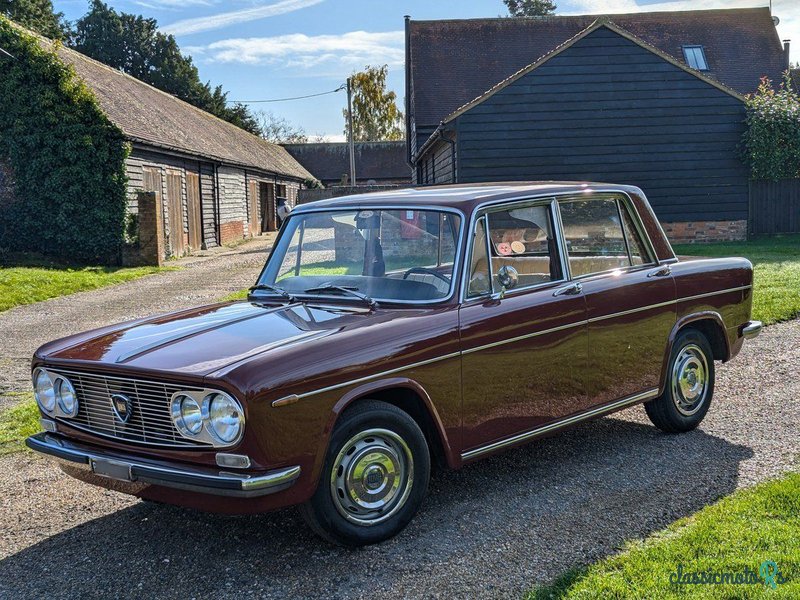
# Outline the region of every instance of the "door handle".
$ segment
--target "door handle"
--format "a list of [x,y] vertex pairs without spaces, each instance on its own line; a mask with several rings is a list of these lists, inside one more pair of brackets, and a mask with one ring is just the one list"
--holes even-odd
[[553,296],[572,295],[576,295],[582,293],[582,285],[580,282],[576,282],[559,288],[553,292]]
[[657,269],[650,272],[647,275],[648,278],[655,277],[662,277],[667,276],[671,274],[671,265],[663,265]]

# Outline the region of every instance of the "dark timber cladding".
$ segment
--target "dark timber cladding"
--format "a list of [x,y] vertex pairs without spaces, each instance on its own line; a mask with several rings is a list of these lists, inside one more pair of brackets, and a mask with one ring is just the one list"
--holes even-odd
[[736,150],[744,128],[745,108],[740,98],[700,78],[611,29],[602,25],[527,73],[447,122],[445,129],[457,132],[457,178],[459,182],[554,179],[610,181],[636,185],[645,190],[661,221],[718,220],[746,219],[748,215],[748,174]]

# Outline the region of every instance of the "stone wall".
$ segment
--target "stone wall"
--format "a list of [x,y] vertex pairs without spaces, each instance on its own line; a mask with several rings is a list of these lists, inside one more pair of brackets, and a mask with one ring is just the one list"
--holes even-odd
[[681,222],[662,222],[661,224],[667,236],[671,243],[696,243],[726,241],[738,241],[747,239],[747,220],[737,220],[735,221],[703,221]]

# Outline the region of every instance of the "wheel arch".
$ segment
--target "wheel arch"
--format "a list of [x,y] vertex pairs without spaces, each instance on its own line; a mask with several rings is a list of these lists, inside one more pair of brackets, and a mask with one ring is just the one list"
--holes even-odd
[[347,409],[364,400],[376,400],[386,402],[399,408],[411,416],[420,427],[428,443],[432,460],[456,469],[461,463],[451,445],[440,417],[429,395],[421,384],[409,378],[398,377],[367,383],[350,390],[337,401],[332,410],[325,432],[326,442],[323,448],[323,456],[327,450],[330,437],[335,425]]
[[731,355],[731,351],[723,319],[720,314],[714,311],[702,311],[681,317],[675,324],[670,333],[663,358],[659,388],[659,394],[663,393],[666,384],[669,361],[675,341],[680,333],[685,329],[689,327],[699,330],[707,339],[711,347],[714,360],[727,361]]

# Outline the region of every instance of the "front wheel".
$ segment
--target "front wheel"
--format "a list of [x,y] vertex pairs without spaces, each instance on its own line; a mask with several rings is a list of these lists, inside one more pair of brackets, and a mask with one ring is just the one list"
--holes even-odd
[[698,426],[705,416],[710,406],[714,390],[715,376],[713,353],[706,337],[698,330],[687,328],[678,334],[672,349],[667,369],[667,380],[662,395],[644,404],[647,415],[655,426],[666,432],[673,433],[690,431]]
[[424,435],[415,421],[406,413],[393,405],[376,401],[363,401],[344,413],[332,434],[320,482],[312,498],[301,507],[301,513],[308,524],[318,535],[331,542],[348,546],[360,546],[380,542],[397,534],[408,524],[418,510],[426,493],[430,474],[430,454]]

